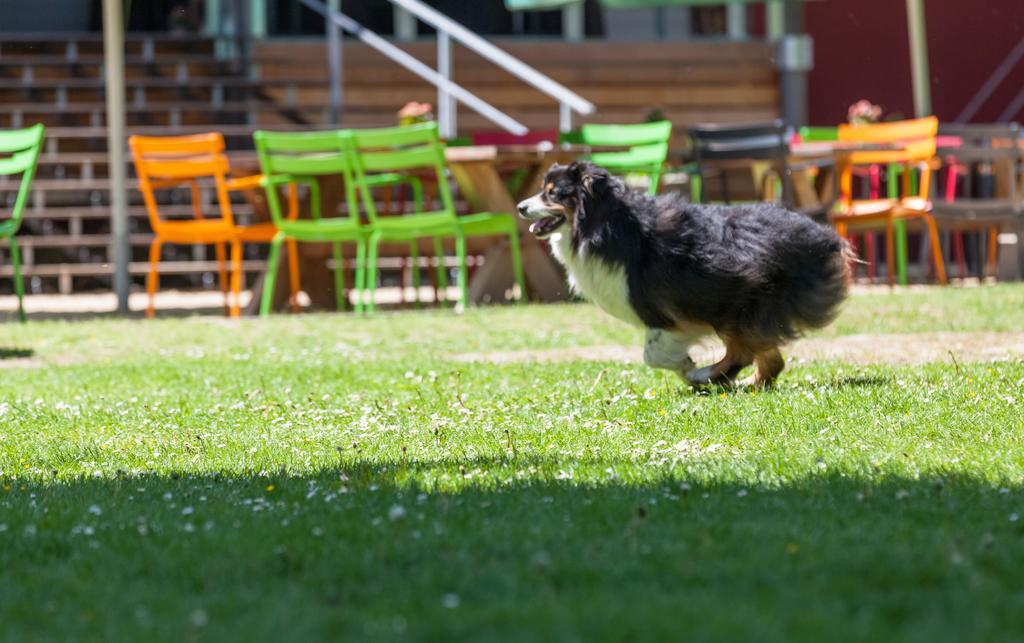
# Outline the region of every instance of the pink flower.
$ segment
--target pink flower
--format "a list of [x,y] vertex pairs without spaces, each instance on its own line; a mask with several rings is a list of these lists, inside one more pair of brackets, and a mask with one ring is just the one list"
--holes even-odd
[[849,107],[848,112],[848,122],[853,125],[877,123],[881,119],[882,113],[882,108],[865,99],[861,99]]

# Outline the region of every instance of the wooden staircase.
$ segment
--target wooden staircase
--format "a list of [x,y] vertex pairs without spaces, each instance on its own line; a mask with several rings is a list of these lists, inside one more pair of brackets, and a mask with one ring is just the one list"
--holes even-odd
[[[1,35],[0,40],[0,128],[17,128],[40,122],[47,126],[46,142],[19,237],[28,292],[70,292],[110,288],[112,276],[108,168],[106,141],[102,42],[99,34]],[[126,39],[127,116],[130,133],[167,134],[214,130],[224,132],[237,159],[255,164],[251,150],[251,131],[260,126],[295,127],[301,120],[288,100],[300,85],[310,85],[311,81],[277,79],[264,81],[251,78],[237,61],[216,57],[211,39],[155,34],[129,34]],[[169,246],[163,251],[162,282],[170,287],[196,287],[213,284],[217,268],[210,249],[200,246],[189,248]],[[147,216],[132,178],[129,185],[130,271],[139,285],[148,269],[147,250],[151,236]],[[10,291],[12,270],[5,247],[0,249],[0,289]],[[0,203],[10,206],[19,183],[0,179]],[[258,248],[247,248],[247,267],[254,271],[262,268],[262,254]],[[169,203],[166,212],[185,217],[193,216],[188,205]],[[252,215],[251,208],[241,199],[235,211],[243,222]],[[212,201],[205,206],[212,215],[217,211]],[[307,106],[302,113],[311,114],[317,110]]]
[[[575,43],[545,41],[502,40],[495,43],[511,54],[573,90],[598,106],[591,122],[624,123],[641,122],[655,109],[674,122],[678,136],[685,136],[686,127],[697,122],[738,122],[764,120],[779,117],[779,100],[772,46],[762,42],[646,43],[595,42]],[[345,43],[343,56],[344,122],[351,127],[393,125],[398,111],[408,100],[436,103],[436,89],[362,43]],[[453,48],[453,80],[533,129],[557,129],[559,107],[549,98],[465,48]],[[260,61],[260,78],[318,81],[294,88],[293,100],[299,104],[322,105],[328,101],[328,76],[323,41],[298,40],[259,42],[254,51]],[[467,108],[460,106],[458,124],[461,135],[480,130],[494,130],[495,126]],[[431,42],[404,44],[402,48],[429,66],[436,65],[436,46]],[[279,87],[267,86],[268,96],[287,98]],[[680,137],[676,146],[686,145]]]

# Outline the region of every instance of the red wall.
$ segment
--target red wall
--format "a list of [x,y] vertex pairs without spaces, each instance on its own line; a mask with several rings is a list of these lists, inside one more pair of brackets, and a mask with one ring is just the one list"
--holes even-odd
[[[815,68],[809,75],[809,116],[811,124],[833,124],[845,120],[848,106],[863,97],[882,106],[886,114],[913,116],[913,103],[905,4],[904,0],[823,0],[806,3],[806,30],[814,38]],[[933,110],[940,120],[952,121],[1024,34],[1024,0],[924,0],[929,54]],[[1024,66],[1018,65],[973,119],[975,123],[994,121],[1024,86]],[[1024,119],[1024,109],[1015,118]]]

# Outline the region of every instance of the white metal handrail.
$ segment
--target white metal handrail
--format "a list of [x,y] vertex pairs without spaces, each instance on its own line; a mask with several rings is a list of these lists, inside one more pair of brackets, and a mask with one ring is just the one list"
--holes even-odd
[[526,126],[451,80],[452,51],[450,42],[454,39],[481,56],[557,101],[559,106],[559,127],[563,132],[572,129],[572,112],[588,115],[596,111],[593,104],[571,90],[507,53],[455,21],[417,0],[388,0],[393,4],[435,28],[437,32],[437,70],[433,69],[340,11],[339,0],[330,0],[329,5],[320,0],[298,0],[302,4],[328,19],[328,61],[331,74],[331,101],[332,113],[336,119],[341,109],[341,48],[337,28],[347,31],[378,51],[435,86],[438,92],[438,117],[440,132],[447,137],[454,136],[457,131],[455,101],[459,101],[512,134],[524,134],[529,130]]

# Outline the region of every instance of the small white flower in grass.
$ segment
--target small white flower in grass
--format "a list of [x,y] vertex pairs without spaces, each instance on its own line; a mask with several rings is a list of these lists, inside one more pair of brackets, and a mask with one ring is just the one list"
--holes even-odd
[[35,536],[37,532],[37,526],[30,524],[25,526],[23,532],[25,536]]
[[189,617],[189,622],[193,627],[200,628],[205,627],[208,623],[208,616],[204,609],[197,609],[192,611]]
[[909,491],[904,489],[896,491],[895,498],[899,500],[907,498],[911,495]]
[[98,516],[102,515],[103,512],[100,506],[93,504],[88,509],[88,513]]
[[163,495],[163,500],[167,501],[171,501],[173,498],[173,494],[170,492],[165,492]]
[[393,505],[388,512],[388,517],[391,522],[395,522],[402,519],[406,516],[406,512],[405,508],[400,505]]
[[5,532],[6,532],[8,528],[6,523],[0,523],[0,533]]
[[319,527],[313,527],[311,531],[312,535],[319,537],[323,535],[324,531],[323,528]]
[[453,593],[448,593],[443,596],[442,600],[442,604],[445,608],[449,609],[453,609],[458,608],[461,602],[460,598],[457,594]]
[[745,489],[741,489],[737,491],[737,497],[744,497],[748,495],[748,491]]
[[183,530],[188,533],[191,533],[195,531],[194,525],[190,522],[186,522],[183,526]]
[[999,494],[1002,495],[1006,495],[1009,493],[1009,489],[1005,487],[1003,487],[999,489]]
[[1012,522],[1016,522],[1018,521],[1020,517],[1018,513],[1011,513],[1009,517],[1009,521]]
[[194,508],[191,506],[187,506],[182,509],[181,515],[190,515],[194,513]]
[[649,400],[656,398],[656,392],[654,388],[647,388],[644,392],[643,397]]

